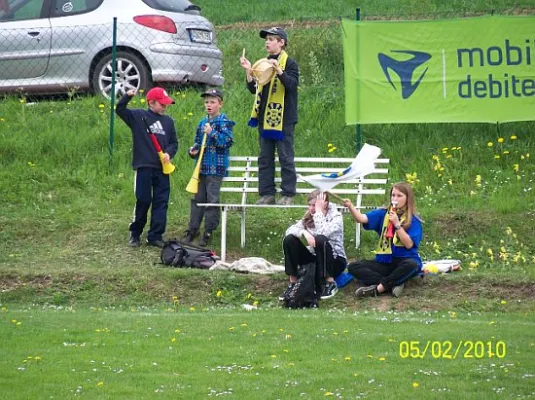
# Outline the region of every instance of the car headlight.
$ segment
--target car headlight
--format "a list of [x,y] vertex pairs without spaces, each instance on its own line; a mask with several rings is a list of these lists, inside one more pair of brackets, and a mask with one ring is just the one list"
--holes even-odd
[[212,32],[207,30],[195,29],[188,29],[189,33],[190,40],[193,42],[211,44],[212,42]]

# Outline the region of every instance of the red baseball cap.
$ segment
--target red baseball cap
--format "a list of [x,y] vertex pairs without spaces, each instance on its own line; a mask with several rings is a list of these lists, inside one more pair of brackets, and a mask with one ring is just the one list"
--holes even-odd
[[175,101],[171,98],[170,98],[168,94],[163,88],[159,87],[154,87],[147,92],[146,97],[147,101],[157,101],[162,104],[165,105],[175,104]]

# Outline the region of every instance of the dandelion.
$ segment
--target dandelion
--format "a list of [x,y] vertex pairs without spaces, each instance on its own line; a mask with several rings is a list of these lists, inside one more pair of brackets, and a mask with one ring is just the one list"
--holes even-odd
[[5,122],[5,119],[4,118],[0,118],[0,122]]
[[222,295],[222,291],[220,290],[218,290],[216,294],[217,297],[221,297]]
[[101,381],[97,383],[98,388],[99,387],[101,387],[105,384]]
[[188,309],[191,311],[195,311],[195,307],[193,306],[192,306]]
[[507,301],[503,300],[499,303],[503,305],[507,304]]
[[492,147],[493,146],[493,142],[488,142],[487,145],[488,147]]
[[193,113],[192,112],[188,112],[187,115],[189,116],[193,116]]
[[387,359],[385,357],[381,357],[380,356],[379,361],[384,361]]
[[346,358],[345,356],[345,361],[351,361],[351,357],[347,356]]
[[479,266],[479,262],[477,261],[471,261],[469,264],[469,268],[471,269],[475,269]]
[[504,142],[504,138],[500,138],[502,137],[498,138],[497,142],[498,140],[498,143],[503,143]]
[[455,318],[457,317],[456,312],[452,311],[450,311],[449,314],[450,318]]
[[517,138],[517,136],[515,135],[511,135],[510,139],[512,140],[516,140]]
[[505,151],[504,150],[502,154],[506,155],[510,154],[510,151],[506,150]]
[[142,104],[146,103],[146,100],[142,98],[141,100],[140,98],[140,103]]
[[470,196],[472,196],[476,194],[476,192],[472,190],[470,192]]
[[230,331],[232,331],[236,328],[233,327],[229,327],[228,330]]
[[173,332],[177,333],[181,333],[181,330],[179,329],[175,329],[175,331]]
[[271,354],[271,358],[277,358],[277,356],[273,354],[272,356]]
[[449,185],[453,185],[453,183],[452,179],[448,179],[448,183]]
[[176,338],[174,336],[171,340],[172,343],[175,343],[176,342]]
[[514,164],[513,167],[513,171],[518,174],[519,170],[519,164]]
[[500,155],[494,155],[494,159],[500,159],[501,158]]
[[334,146],[332,147],[330,147],[328,151],[330,153],[334,152],[337,148]]
[[34,167],[37,165],[32,162],[30,160],[27,164],[29,165],[27,166]]
[[418,382],[413,382],[412,385],[413,388],[418,388],[420,386]]
[[329,148],[334,146],[333,145],[332,143],[328,143],[328,145],[327,145]]
[[326,396],[334,396],[334,393],[330,392],[326,392],[325,395]]
[[247,327],[247,323],[243,323],[242,322],[241,327]]
[[447,152],[449,149],[447,147],[443,147],[445,148],[442,148],[442,152]]
[[39,356],[37,356],[34,358],[36,362],[40,362],[41,361],[41,357]]
[[101,103],[101,104],[98,105],[99,110],[100,109],[104,109],[105,107],[105,105]]

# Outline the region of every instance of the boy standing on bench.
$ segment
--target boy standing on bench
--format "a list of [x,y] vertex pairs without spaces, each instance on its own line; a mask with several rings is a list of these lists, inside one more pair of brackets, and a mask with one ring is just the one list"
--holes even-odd
[[198,233],[203,217],[205,217],[205,231],[198,244],[203,247],[209,244],[213,231],[219,226],[220,218],[220,211],[218,207],[199,207],[198,203],[220,203],[219,196],[223,177],[226,176],[229,163],[229,149],[233,143],[233,127],[236,122],[229,120],[221,110],[223,103],[223,93],[217,89],[210,89],[201,94],[204,99],[204,104],[207,114],[198,124],[194,144],[189,150],[189,155],[193,158],[197,158],[201,149],[204,135],[206,135],[205,147],[201,162],[198,191],[191,200],[189,228],[185,231],[183,241],[190,244]]
[[255,82],[251,63],[244,55],[240,59],[240,64],[246,71],[247,86],[250,92],[256,95],[249,123],[250,127],[258,127],[260,147],[260,153],[258,158],[259,178],[259,192],[260,198],[256,204],[275,204],[275,150],[277,150],[281,167],[281,186],[282,196],[276,204],[283,205],[291,205],[296,192],[296,175],[294,157],[294,131],[297,120],[297,115],[299,72],[297,63],[285,51],[288,41],[287,33],[280,27],[260,30],[260,37],[264,39],[269,61],[275,69],[275,73],[269,82],[262,86]]

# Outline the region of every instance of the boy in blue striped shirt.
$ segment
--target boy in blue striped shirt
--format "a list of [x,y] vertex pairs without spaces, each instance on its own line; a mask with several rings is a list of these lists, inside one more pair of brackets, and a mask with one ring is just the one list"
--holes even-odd
[[198,203],[219,203],[219,196],[223,177],[227,175],[227,170],[229,163],[229,150],[233,143],[233,127],[236,123],[229,119],[221,110],[223,103],[223,93],[217,89],[210,89],[201,94],[204,99],[204,104],[207,114],[198,124],[194,144],[189,150],[189,155],[197,160],[202,144],[204,135],[206,135],[206,141],[200,169],[198,193],[191,199],[190,218],[188,228],[184,234],[183,241],[190,244],[198,234],[203,217],[205,221],[205,231],[198,244],[203,247],[209,244],[213,231],[219,226],[220,212],[219,207],[199,207]]

